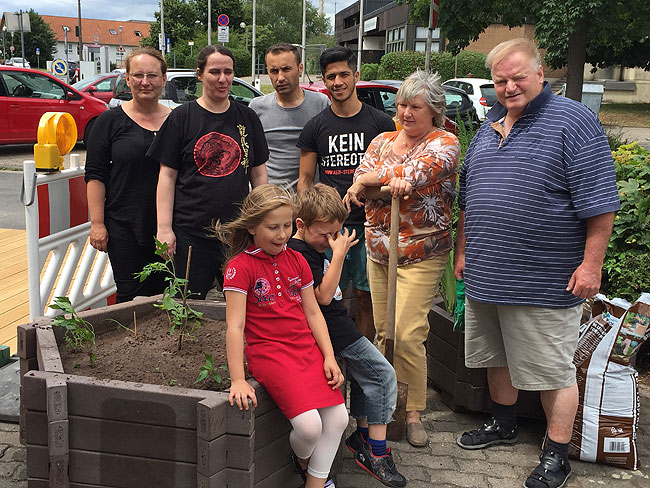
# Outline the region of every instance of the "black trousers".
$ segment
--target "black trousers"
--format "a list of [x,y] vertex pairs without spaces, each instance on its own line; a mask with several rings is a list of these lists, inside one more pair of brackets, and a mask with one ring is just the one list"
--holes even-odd
[[217,238],[196,237],[177,227],[173,228],[176,238],[176,253],[174,257],[174,264],[177,277],[185,277],[187,259],[189,246],[192,246],[188,288],[192,294],[188,298],[199,299],[205,299],[208,292],[214,285],[216,279],[220,285],[223,285],[223,275],[221,268],[225,260],[223,245]]
[[160,274],[152,274],[142,283],[133,275],[143,270],[143,266],[162,259],[155,254],[155,244],[152,235],[151,244],[144,246],[140,245],[134,237],[127,239],[116,237],[109,232],[109,238],[107,247],[117,289],[116,299],[117,303],[129,301],[138,296],[150,296],[162,293],[164,286],[164,277]]

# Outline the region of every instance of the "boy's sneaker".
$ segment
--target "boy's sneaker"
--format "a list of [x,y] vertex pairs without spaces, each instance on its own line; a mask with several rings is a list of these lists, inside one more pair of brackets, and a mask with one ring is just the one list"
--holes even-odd
[[358,431],[354,431],[346,440],[345,443],[348,448],[351,452],[356,453],[361,447],[365,443],[367,443],[362,436]]
[[560,488],[564,487],[572,472],[569,462],[560,455],[551,451],[540,454],[540,463],[533,471],[523,485],[526,488]]
[[480,449],[497,444],[513,444],[517,442],[518,438],[518,428],[516,425],[512,428],[505,428],[493,418],[478,429],[466,432],[457,438],[457,443],[461,448],[471,450]]
[[397,471],[390,448],[387,450],[387,454],[380,456],[374,456],[371,452],[370,444],[363,442],[355,455],[355,460],[357,464],[385,485],[392,487],[405,487],[408,481]]
[[331,479],[327,479],[326,484],[325,482],[324,488],[335,488],[335,484],[333,480]]

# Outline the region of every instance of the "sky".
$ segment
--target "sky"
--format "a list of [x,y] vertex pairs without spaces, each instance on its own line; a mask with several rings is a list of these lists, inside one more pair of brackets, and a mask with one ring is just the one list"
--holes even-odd
[[[159,8],[159,0],[81,0],[82,17],[100,19],[124,21],[129,20],[141,20],[150,21],[154,20],[154,14]],[[77,17],[78,7],[78,0],[0,0],[0,12],[6,12],[33,9],[41,15],[54,15],[72,17]],[[330,16],[333,24],[333,17],[335,10],[339,11],[357,0],[325,0],[324,5],[325,13]],[[311,0],[312,4],[318,8],[318,0]]]

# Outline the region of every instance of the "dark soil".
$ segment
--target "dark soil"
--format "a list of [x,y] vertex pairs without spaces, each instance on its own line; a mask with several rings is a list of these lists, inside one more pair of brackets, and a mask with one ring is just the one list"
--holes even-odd
[[[170,328],[165,312],[155,311],[137,320],[137,335],[120,327],[96,336],[96,349],[97,359],[94,366],[90,365],[89,357],[84,353],[73,353],[64,347],[60,347],[64,369],[67,373],[94,377],[100,379],[109,379],[168,386],[180,386],[208,390],[222,390],[231,386],[227,370],[219,369],[220,365],[227,366],[226,357],[225,338],[226,322],[205,318],[201,320],[201,327],[193,331],[193,338],[184,337],[181,352],[178,351],[179,330],[169,335]],[[215,370],[224,378],[221,384],[211,379],[207,379],[197,384],[193,384],[206,361],[205,352],[213,357]],[[132,324],[123,324],[132,330],[135,328]]]

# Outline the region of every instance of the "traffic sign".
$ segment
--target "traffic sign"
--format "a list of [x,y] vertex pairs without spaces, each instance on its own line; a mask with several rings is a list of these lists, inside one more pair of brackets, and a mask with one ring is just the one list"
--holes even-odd
[[229,22],[229,18],[228,15],[224,14],[220,14],[218,17],[218,24],[221,26],[227,26]]
[[40,48],[36,47],[35,50],[36,55],[40,55]]
[[10,50],[12,54],[15,50],[15,47],[12,45],[11,44],[10,49]]
[[121,45],[117,47],[116,52],[119,54],[124,54],[125,52],[125,48]]
[[227,26],[218,26],[218,42],[226,43],[229,42],[229,27]]
[[52,66],[51,68],[53,73],[58,76],[65,76],[68,72],[68,68],[67,63],[63,60],[59,59],[52,61]]

